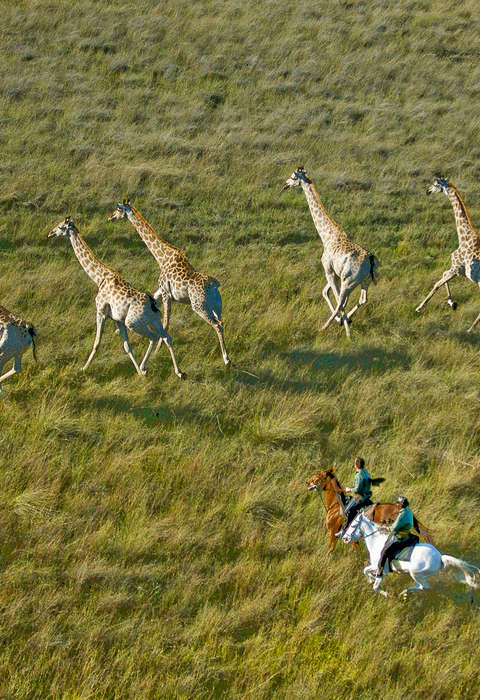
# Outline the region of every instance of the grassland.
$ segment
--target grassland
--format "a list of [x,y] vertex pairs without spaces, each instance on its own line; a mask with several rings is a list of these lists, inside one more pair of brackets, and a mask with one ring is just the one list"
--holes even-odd
[[[38,326],[39,364],[26,356],[22,373],[7,382],[0,412],[0,687],[3,698],[372,698],[478,698],[479,598],[450,583],[405,604],[373,596],[361,573],[365,556],[340,547],[328,557],[320,497],[305,492],[305,478],[321,467],[336,464],[342,483],[350,484],[352,456],[363,455],[372,474],[388,478],[375,495],[384,501],[405,493],[442,550],[479,564],[479,332],[465,333],[480,307],[478,290],[464,280],[452,283],[459,310],[451,312],[441,291],[418,317],[413,310],[446,266],[456,242],[452,213],[445,197],[424,197],[435,172],[450,177],[463,194],[473,220],[480,224],[478,5],[474,2],[280,1],[71,2],[2,2],[2,40],[0,44],[0,302]],[[111,326],[88,373],[80,370],[94,339],[94,290],[65,240],[46,240],[47,231],[69,213],[96,254],[139,287],[154,291],[158,268],[128,224],[107,224],[116,201],[127,194],[160,234],[186,251],[195,267],[221,279],[227,346],[238,369],[224,370],[214,333],[187,308],[173,307],[171,332],[185,383],[175,377],[164,349],[152,359],[146,381],[138,379]],[[350,344],[339,327],[320,331],[328,312],[322,298],[321,249],[302,192],[279,193],[283,182],[297,165],[306,165],[329,212],[356,240],[375,252],[381,262],[379,284],[371,289],[371,303],[356,316]],[[406,583],[393,578],[386,587],[394,594]],[[134,338],[138,358],[145,342]]]

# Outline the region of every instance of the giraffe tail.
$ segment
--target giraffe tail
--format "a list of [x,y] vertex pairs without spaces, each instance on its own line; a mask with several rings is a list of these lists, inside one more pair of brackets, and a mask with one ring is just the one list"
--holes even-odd
[[148,298],[150,302],[151,308],[153,312],[158,312],[159,310],[159,308],[155,299],[149,292],[146,292]]
[[220,286],[220,282],[217,279],[210,276],[208,276],[206,281],[207,285],[207,286],[218,287]]
[[32,352],[35,362],[37,362],[36,347],[35,342],[35,338],[37,335],[36,329],[32,326],[28,326],[30,327],[27,327],[27,331],[31,337],[32,341]]
[[374,254],[369,254],[370,270],[370,274],[373,282],[376,284],[376,281],[374,275],[375,268],[379,265],[378,260]]

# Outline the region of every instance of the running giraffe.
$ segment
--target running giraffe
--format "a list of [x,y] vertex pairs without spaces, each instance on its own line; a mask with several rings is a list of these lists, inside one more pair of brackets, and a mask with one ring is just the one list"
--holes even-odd
[[[76,256],[83,269],[99,288],[96,298],[96,336],[92,350],[82,370],[86,370],[93,358],[100,344],[105,322],[108,317],[115,321],[123,342],[123,347],[133,364],[138,374],[143,377],[146,373],[145,366],[155,344],[160,340],[164,340],[170,353],[175,373],[179,378],[183,376],[178,367],[170,338],[163,329],[155,300],[147,293],[137,290],[112,269],[103,264],[93,253],[79,234],[72,218],[68,216],[63,220],[49,233],[47,237],[63,237],[68,236]],[[149,345],[140,366],[136,362],[128,337],[127,328],[150,340]]]
[[107,221],[116,221],[126,218],[132,224],[160,267],[160,275],[158,279],[158,288],[154,295],[155,300],[161,299],[163,303],[163,325],[166,332],[169,326],[171,302],[175,301],[191,305],[192,309],[205,321],[214,328],[217,335],[224,363],[227,367],[231,364],[225,345],[223,325],[221,318],[222,312],[222,301],[219,289],[220,283],[214,278],[196,271],[191,265],[182,251],[159,237],[150,225],[129,201],[125,200],[118,204],[114,212]]
[[[447,303],[455,310],[458,304],[451,297],[449,281],[460,274],[480,285],[480,239],[479,234],[472,222],[462,197],[455,186],[447,179],[437,177],[427,190],[427,194],[437,193],[443,191],[450,201],[454,212],[459,246],[451,255],[451,266],[443,274],[426,297],[416,308],[416,313],[420,311],[441,286],[445,284],[447,295]],[[480,319],[480,313],[467,331],[471,332]]]
[[[35,344],[35,340],[36,332],[33,326],[27,323],[17,316],[12,313],[2,306],[0,306],[0,395],[2,391],[1,383],[11,376],[21,371],[21,359],[22,355],[31,344],[34,358],[36,361]],[[1,374],[4,364],[13,358],[13,367],[3,375]]]
[[[305,194],[315,226],[323,244],[322,262],[325,272],[327,283],[322,292],[332,314],[322,328],[326,329],[334,319],[344,326],[347,337],[350,338],[350,319],[359,307],[367,303],[367,289],[372,280],[375,284],[374,272],[379,263],[376,256],[349,240],[346,234],[333,220],[329,215],[320,200],[316,189],[304,168],[299,166],[285,182],[283,190],[293,187],[301,186]],[[359,300],[347,314],[346,305],[349,297],[354,288],[361,285]],[[329,294],[331,289],[335,299],[336,307],[332,304]]]

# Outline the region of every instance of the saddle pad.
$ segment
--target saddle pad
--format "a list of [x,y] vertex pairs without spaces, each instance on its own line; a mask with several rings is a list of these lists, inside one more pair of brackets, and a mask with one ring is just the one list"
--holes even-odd
[[413,550],[415,545],[406,547],[399,552],[395,554],[395,558],[392,562],[392,567],[394,571],[395,569],[395,562],[396,560],[403,561],[410,561]]

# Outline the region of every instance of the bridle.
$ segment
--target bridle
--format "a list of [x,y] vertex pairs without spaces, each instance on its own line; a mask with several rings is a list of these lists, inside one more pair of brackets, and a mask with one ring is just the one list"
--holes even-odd
[[[353,537],[357,531],[360,525],[363,515],[364,514],[360,514],[353,530],[349,536],[350,540],[354,542]],[[377,523],[372,522],[374,526],[372,532],[362,535],[364,539],[373,535],[380,532],[380,527],[377,527]],[[354,525],[353,521],[348,529]]]

